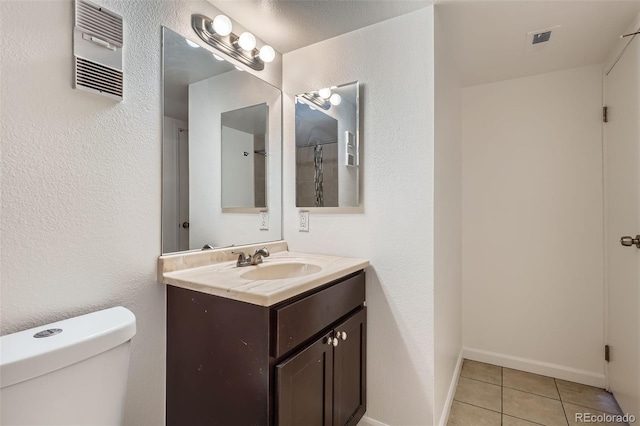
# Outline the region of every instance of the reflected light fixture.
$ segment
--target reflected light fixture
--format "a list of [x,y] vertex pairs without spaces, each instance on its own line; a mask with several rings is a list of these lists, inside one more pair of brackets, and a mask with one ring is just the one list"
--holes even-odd
[[301,101],[300,103],[304,103],[311,107],[313,106],[318,107],[324,110],[329,110],[331,107],[331,103],[328,101],[322,98],[316,93],[304,93],[304,94],[296,96],[296,100]]
[[322,98],[325,99],[329,99],[331,96],[331,90],[328,88],[323,88],[318,91],[318,95]]
[[224,61],[224,58],[221,57],[215,54],[213,54],[213,56],[216,60],[220,61]]
[[187,39],[186,41],[188,45],[194,48],[199,48],[200,46],[196,43],[192,41]]
[[335,93],[331,95],[329,99],[330,103],[335,106],[339,105],[341,102],[341,97],[339,94]]
[[256,39],[254,35],[249,32],[244,32],[238,36],[232,32],[232,22],[226,15],[218,15],[212,20],[204,15],[196,14],[192,14],[192,28],[204,42],[253,69],[259,71],[264,69],[264,64],[271,62],[275,59],[276,54],[274,49],[267,45],[262,46],[259,50],[256,47]]

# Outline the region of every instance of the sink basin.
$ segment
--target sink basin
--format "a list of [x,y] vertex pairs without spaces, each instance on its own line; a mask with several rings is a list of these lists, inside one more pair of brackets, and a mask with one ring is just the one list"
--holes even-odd
[[315,264],[286,262],[288,263],[265,264],[258,265],[253,269],[244,273],[239,277],[250,280],[268,280],[292,278],[304,276],[319,272],[320,272],[322,268]]

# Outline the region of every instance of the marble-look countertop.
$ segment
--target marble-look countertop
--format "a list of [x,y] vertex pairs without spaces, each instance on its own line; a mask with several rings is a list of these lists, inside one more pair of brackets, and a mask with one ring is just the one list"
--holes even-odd
[[[175,267],[176,262],[182,264],[190,262],[174,260],[168,268],[162,261],[175,255],[161,257],[159,263],[159,280],[163,283],[214,295],[267,307],[323,285],[349,274],[364,269],[369,265],[369,261],[364,259],[292,252],[286,251],[286,242],[285,245],[274,245],[273,249],[281,251],[271,251],[271,255],[265,258],[263,263],[255,266],[237,267],[235,261],[218,261],[211,259],[212,263],[205,265],[198,262],[199,266],[180,269]],[[303,263],[319,266],[320,271],[308,275],[290,278],[253,280],[240,277],[251,270],[281,263]],[[234,252],[243,248],[234,246]],[[253,253],[253,250],[243,250],[247,253]],[[214,257],[221,260],[227,256]],[[189,256],[188,252],[181,256]]]

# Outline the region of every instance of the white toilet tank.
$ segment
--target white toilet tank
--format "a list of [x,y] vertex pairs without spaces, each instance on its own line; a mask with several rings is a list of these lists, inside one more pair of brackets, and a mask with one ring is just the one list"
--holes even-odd
[[0,337],[0,424],[4,426],[24,425],[122,425],[128,372],[130,339],[136,334],[136,321],[133,313],[123,307],[115,307]]

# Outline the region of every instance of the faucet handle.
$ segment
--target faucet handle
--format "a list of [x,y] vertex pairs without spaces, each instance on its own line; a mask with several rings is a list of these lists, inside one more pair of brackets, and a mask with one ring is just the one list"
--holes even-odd
[[233,252],[232,250],[232,254],[237,255],[239,255],[236,265],[237,266],[245,266],[251,262],[252,255],[247,256],[244,252]]
[[268,251],[267,247],[263,247],[259,249],[256,249],[255,254],[259,254],[263,256],[264,257],[269,257],[270,255],[269,251]]

